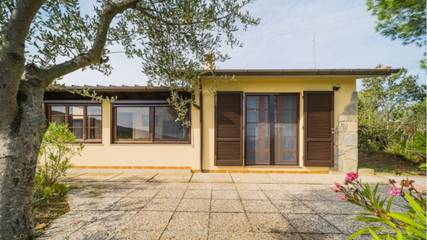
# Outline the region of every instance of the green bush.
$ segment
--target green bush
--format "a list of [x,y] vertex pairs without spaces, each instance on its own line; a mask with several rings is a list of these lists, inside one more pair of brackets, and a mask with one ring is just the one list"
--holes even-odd
[[385,152],[397,155],[404,159],[416,162],[425,161],[426,138],[426,85],[419,85],[417,82],[418,77],[413,75],[409,75],[404,68],[398,73],[388,76],[369,78],[362,79],[362,89],[358,95],[358,110],[359,122],[358,141],[359,149],[366,152]]
[[70,159],[74,156],[80,154],[83,148],[83,145],[77,142],[75,135],[69,130],[68,126],[56,123],[51,123],[48,128],[45,134],[40,148],[39,161],[35,178],[34,195],[34,202],[37,203],[46,202],[52,198],[65,195],[69,189],[68,186],[59,182],[59,178],[66,175],[66,171],[70,166]]
[[[372,188],[369,184],[363,184],[359,178],[357,173],[347,173],[344,184],[335,183],[334,191],[342,193],[341,199],[364,208],[366,212],[359,215],[354,219],[368,224],[368,227],[361,228],[351,235],[348,239],[354,239],[359,237],[364,234],[369,234],[374,239],[395,239],[399,240],[414,239],[426,239],[426,224],[427,220],[426,215],[426,200],[422,193],[417,190],[414,186],[415,181],[407,179],[401,181],[398,186],[394,180],[390,180],[390,187],[389,196],[382,196],[378,190],[379,184]],[[406,203],[406,211],[402,213],[392,211],[392,206],[396,198],[402,198]]]

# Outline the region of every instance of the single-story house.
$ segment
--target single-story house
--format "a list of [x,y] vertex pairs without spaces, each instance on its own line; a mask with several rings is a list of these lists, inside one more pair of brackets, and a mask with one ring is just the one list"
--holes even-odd
[[72,159],[73,166],[84,168],[140,168],[189,169],[193,171],[222,172],[234,171],[241,172],[267,171],[272,172],[326,172],[332,169],[343,171],[357,171],[358,158],[357,139],[357,104],[356,79],[366,77],[388,75],[398,71],[393,69],[267,69],[249,70],[236,69],[232,70],[217,70],[201,77],[199,87],[192,92],[180,93],[195,98],[196,104],[191,106],[191,112],[188,116],[192,126],[188,128],[176,122],[175,111],[165,102],[169,95],[169,89],[162,87],[127,86],[88,86],[103,96],[118,97],[113,101],[94,102],[88,98],[65,91],[51,91],[46,93],[45,100],[46,113],[49,120],[68,124],[79,140],[86,144],[82,154]]

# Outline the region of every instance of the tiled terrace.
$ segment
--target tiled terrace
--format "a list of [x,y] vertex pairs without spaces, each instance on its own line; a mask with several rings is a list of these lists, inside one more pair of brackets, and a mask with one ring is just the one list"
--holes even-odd
[[[42,239],[253,239],[346,239],[348,235],[363,225],[351,219],[362,210],[341,200],[330,189],[332,182],[343,180],[343,174],[306,175],[297,174],[195,174],[184,172],[161,172],[147,171],[107,172],[73,172],[64,180],[77,187],[70,192],[68,198],[71,211],[57,220],[51,225]],[[361,177],[368,181],[385,183],[388,177]],[[402,206],[396,205],[395,210],[401,210]]]

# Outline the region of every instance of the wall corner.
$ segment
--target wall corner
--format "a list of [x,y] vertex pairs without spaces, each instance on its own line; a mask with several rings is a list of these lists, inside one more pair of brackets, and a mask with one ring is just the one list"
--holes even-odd
[[338,125],[336,128],[336,143],[335,156],[337,160],[336,162],[338,170],[344,172],[357,172],[358,166],[358,136],[357,101],[357,92],[355,91],[352,95],[350,104],[346,107],[343,113],[338,116]]

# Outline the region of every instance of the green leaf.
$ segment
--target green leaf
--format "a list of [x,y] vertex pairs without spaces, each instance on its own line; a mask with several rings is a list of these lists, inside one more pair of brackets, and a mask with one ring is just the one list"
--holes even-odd
[[423,225],[420,224],[416,222],[411,218],[406,215],[399,213],[389,213],[388,215],[391,217],[396,219],[402,222],[415,227],[418,228],[423,228]]
[[389,199],[386,207],[386,211],[389,212],[390,212],[391,207],[394,201],[394,196],[391,196],[393,197],[389,197],[391,198]]
[[369,216],[358,216],[354,218],[355,220],[363,222],[378,222],[382,221],[377,217]]
[[373,239],[377,240],[381,240],[381,238],[374,232],[376,231],[374,231],[370,228],[368,228],[368,230],[371,235]]

